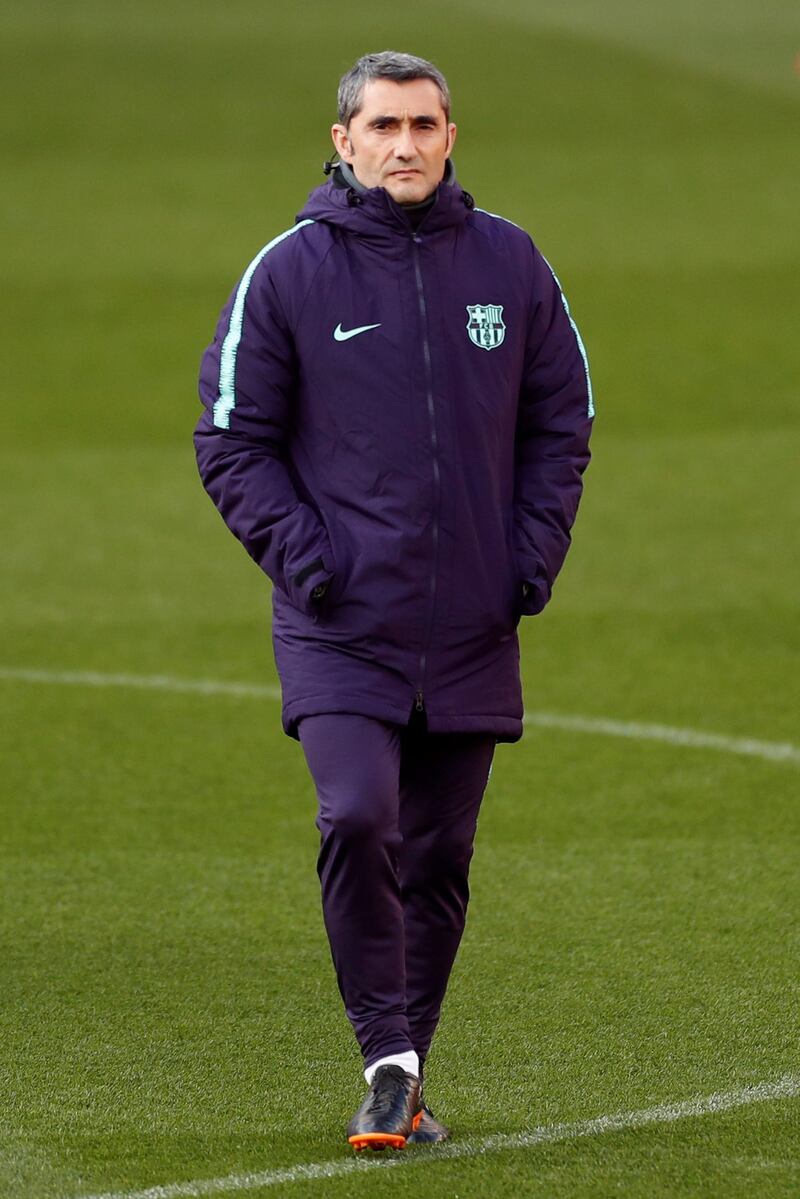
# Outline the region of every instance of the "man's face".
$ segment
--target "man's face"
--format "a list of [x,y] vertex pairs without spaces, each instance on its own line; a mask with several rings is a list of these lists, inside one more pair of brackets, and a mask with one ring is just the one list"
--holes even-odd
[[420,79],[401,82],[377,78],[365,84],[361,109],[351,120],[348,127],[336,123],[332,128],[333,141],[340,158],[350,165],[359,181],[367,188],[382,187],[401,205],[416,204],[426,199],[440,183],[455,140],[457,126],[447,123],[438,86],[430,79]]

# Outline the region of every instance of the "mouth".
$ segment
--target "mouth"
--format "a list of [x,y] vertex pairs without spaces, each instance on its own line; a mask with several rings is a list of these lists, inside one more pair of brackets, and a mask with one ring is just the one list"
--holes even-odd
[[418,169],[410,168],[402,169],[390,172],[391,175],[417,175],[421,173]]

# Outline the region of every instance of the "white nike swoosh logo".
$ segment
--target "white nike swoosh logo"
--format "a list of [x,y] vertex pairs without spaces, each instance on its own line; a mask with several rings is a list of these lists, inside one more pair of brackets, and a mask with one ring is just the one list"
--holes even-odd
[[339,322],[333,333],[334,339],[339,342],[345,341],[364,332],[380,327],[380,323],[358,327],[350,330],[344,331]]

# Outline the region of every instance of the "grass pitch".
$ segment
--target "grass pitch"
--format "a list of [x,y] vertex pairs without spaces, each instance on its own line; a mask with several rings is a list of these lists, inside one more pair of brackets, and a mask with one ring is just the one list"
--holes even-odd
[[[434,57],[454,91],[458,174],[481,205],[527,226],[560,275],[589,352],[598,407],[594,452],[573,549],[549,610],[521,628],[527,709],[644,722],[798,744],[797,292],[796,15],[788,0],[750,7],[728,0],[707,13],[614,0],[599,19],[593,5],[410,3],[392,16],[356,0],[331,7],[314,0],[298,16],[248,2],[113,6],[81,1],[31,4],[0,16],[0,113],[12,180],[3,191],[3,548],[1,671],[25,669],[275,684],[266,585],[224,528],[196,479],[191,445],[197,364],[224,299],[253,253],[291,220],[321,175],[336,79],[360,52],[392,45]],[[2,794],[0,1193],[10,1199],[66,1199],[348,1159],[342,1128],[362,1092],[356,1048],[340,1008],[318,908],[312,794],[299,746],[281,735],[275,700],[29,681],[0,674]],[[430,1099],[461,1142],[657,1106],[800,1074],[798,1047],[798,766],[730,753],[531,726],[520,745],[499,748],[480,824],[470,919],[429,1066]],[[680,1121],[459,1158],[420,1153],[394,1168],[258,1186],[248,1193],[406,1196],[793,1196],[800,1191],[798,1100],[780,1099]]]

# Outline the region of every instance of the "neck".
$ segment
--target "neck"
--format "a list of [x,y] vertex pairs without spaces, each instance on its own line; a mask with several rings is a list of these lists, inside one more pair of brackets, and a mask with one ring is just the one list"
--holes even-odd
[[411,225],[412,229],[416,232],[425,217],[435,202],[436,194],[435,191],[423,201],[413,204],[403,205],[402,207]]

